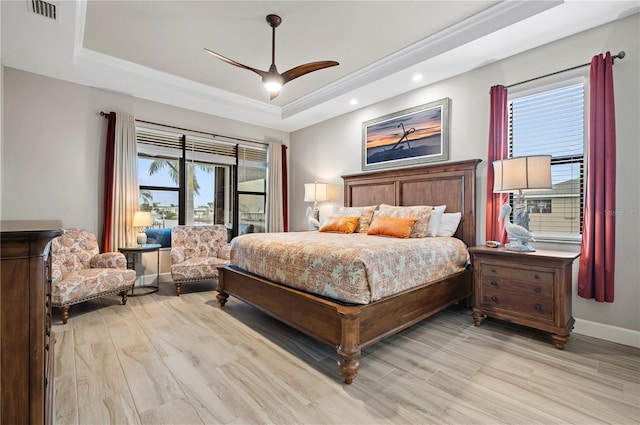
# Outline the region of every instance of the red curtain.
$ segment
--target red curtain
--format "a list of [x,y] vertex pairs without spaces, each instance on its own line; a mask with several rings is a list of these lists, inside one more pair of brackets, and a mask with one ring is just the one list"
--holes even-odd
[[101,245],[102,252],[109,251],[111,247],[112,224],[113,218],[113,199],[115,148],[116,112],[110,112],[107,118],[108,122],[105,157],[104,180],[103,207],[103,221]]
[[508,241],[503,222],[497,221],[502,205],[508,201],[508,194],[504,193],[493,193],[494,178],[493,161],[506,158],[508,153],[507,98],[507,89],[501,85],[491,86],[490,95],[491,100],[490,111],[489,138],[488,151],[486,199],[486,240],[493,240],[506,244]]
[[590,108],[588,174],[584,211],[583,232],[578,280],[578,294],[584,298],[592,298],[600,302],[614,302],[615,234],[615,202],[616,150],[615,115],[613,77],[613,59],[608,51],[605,56],[601,54],[593,57],[590,70]]
[[282,168],[281,172],[282,176],[282,186],[283,220],[283,231],[288,233],[288,181],[287,158],[287,146],[283,144],[281,146],[282,164]]

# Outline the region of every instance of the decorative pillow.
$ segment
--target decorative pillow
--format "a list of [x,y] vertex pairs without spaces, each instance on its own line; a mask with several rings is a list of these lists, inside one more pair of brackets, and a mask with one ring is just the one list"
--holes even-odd
[[344,207],[336,206],[334,207],[332,216],[360,216],[359,223],[355,230],[356,233],[367,233],[368,230],[371,223],[373,214],[377,207],[376,204],[372,206],[354,207]]
[[442,217],[446,208],[446,205],[437,206],[432,210],[428,226],[427,236],[432,237],[437,236],[437,232],[441,222]]
[[352,216],[341,216],[337,217],[331,216],[326,219],[318,231],[323,232],[332,232],[349,233],[353,233],[359,222],[360,216],[350,217]]
[[461,215],[460,211],[455,213],[444,213],[436,236],[453,236],[456,232],[459,224],[461,220]]
[[380,204],[378,216],[391,217],[412,217],[417,219],[410,236],[412,238],[419,238],[426,237],[431,214],[433,207],[431,206],[395,206],[384,204]]
[[418,219],[414,217],[389,217],[378,215],[374,220],[367,233],[369,235],[379,235],[390,236],[400,238],[409,238]]

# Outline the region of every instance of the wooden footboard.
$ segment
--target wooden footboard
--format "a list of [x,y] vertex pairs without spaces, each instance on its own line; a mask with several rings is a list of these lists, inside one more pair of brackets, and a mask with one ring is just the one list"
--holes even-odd
[[323,343],[336,347],[339,367],[345,383],[350,384],[358,373],[361,350],[412,325],[460,300],[471,296],[472,290],[470,269],[451,277],[417,287],[367,305],[352,305],[341,303],[281,285],[230,266],[219,267],[218,300],[222,307],[230,295],[242,300],[277,319]]

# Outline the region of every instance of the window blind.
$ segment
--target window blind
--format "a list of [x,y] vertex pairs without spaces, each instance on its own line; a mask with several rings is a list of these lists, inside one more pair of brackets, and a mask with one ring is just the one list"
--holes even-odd
[[236,163],[236,157],[237,145],[233,143],[224,142],[209,138],[203,138],[186,135],[186,146],[185,159],[209,163],[226,164],[232,165]]
[[580,83],[513,99],[509,103],[509,157],[515,157],[544,154],[551,155],[552,190],[529,191],[525,193],[530,214],[530,229],[540,240],[566,240],[579,239],[581,234],[584,203],[584,148],[585,144],[584,131],[584,84]]
[[[210,163],[227,164],[236,164],[236,153],[238,149],[238,144],[209,138],[185,135],[185,159]],[[182,140],[183,134],[142,127],[136,127],[136,135],[138,146],[138,154],[147,155],[153,157],[182,158]]]
[[178,158],[182,157],[182,135],[180,134],[152,129],[136,127],[136,134],[138,154],[147,155],[153,157]]

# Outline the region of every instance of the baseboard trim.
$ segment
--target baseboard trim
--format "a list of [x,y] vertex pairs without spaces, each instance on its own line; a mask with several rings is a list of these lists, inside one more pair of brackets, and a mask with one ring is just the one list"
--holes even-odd
[[609,341],[637,348],[640,348],[640,331],[633,330],[609,325],[601,323],[576,318],[573,332],[579,334]]

